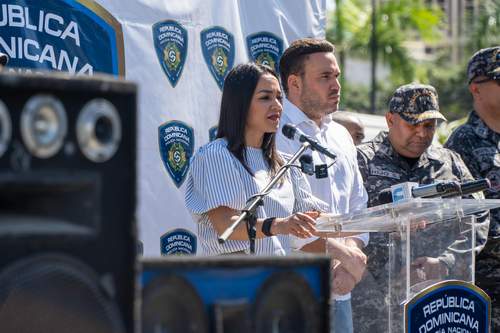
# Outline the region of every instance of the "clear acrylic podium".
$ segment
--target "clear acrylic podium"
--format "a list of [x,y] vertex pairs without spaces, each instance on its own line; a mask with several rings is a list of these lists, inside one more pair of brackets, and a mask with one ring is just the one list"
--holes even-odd
[[[436,283],[449,280],[456,280],[474,283],[474,266],[476,235],[476,216],[474,215],[500,206],[500,200],[485,199],[481,200],[453,198],[455,199],[415,199],[382,205],[344,215],[323,214],[317,221],[317,228],[326,237],[338,237],[340,233],[370,232],[370,242],[375,242],[371,253],[367,253],[369,260],[367,272],[361,283],[357,285],[353,293],[362,297],[353,297],[353,317],[359,328],[356,332],[404,332],[404,305],[412,299],[414,295]],[[362,302],[359,307],[354,302]]]

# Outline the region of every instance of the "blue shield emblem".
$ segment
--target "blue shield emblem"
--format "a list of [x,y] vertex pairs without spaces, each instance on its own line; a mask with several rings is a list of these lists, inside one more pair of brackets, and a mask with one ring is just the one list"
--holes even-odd
[[178,188],[181,186],[186,177],[189,167],[190,159],[193,153],[194,147],[194,133],[192,128],[185,124],[179,121],[170,121],[159,126],[159,149],[162,160],[167,171]]
[[123,35],[121,25],[114,17],[95,1],[90,0],[80,1],[58,0],[47,1],[31,0],[3,0],[0,8],[3,22],[0,32],[0,51],[7,54],[10,58],[8,66],[26,69],[64,71],[74,74],[92,75],[97,72],[125,76]]
[[153,25],[152,30],[154,43],[157,56],[161,66],[172,86],[175,87],[181,75],[185,62],[187,53],[188,39],[187,30],[174,20],[166,20]]
[[210,72],[217,83],[220,89],[222,89],[226,75],[233,68],[235,54],[234,39],[233,35],[223,28],[215,26],[215,27],[207,28],[201,32],[201,47],[204,58]]
[[217,138],[217,134],[218,126],[214,126],[209,129],[209,140],[210,142],[215,140]]
[[196,254],[197,248],[197,238],[193,233],[188,230],[184,229],[176,229],[171,231],[170,231],[161,236],[160,241],[161,251],[161,255],[181,255],[185,254],[192,255]]
[[283,43],[282,39],[269,32],[259,32],[254,34],[249,35],[246,39],[247,49],[250,59],[254,62],[258,64],[266,65],[274,69],[279,74],[279,61],[281,56],[283,52]]
[[464,281],[452,280],[448,280],[436,284],[425,289],[415,296],[404,306],[405,324],[405,332],[409,333],[432,332],[476,332],[485,333],[490,332],[491,306],[491,302],[490,298],[484,291],[472,284]]

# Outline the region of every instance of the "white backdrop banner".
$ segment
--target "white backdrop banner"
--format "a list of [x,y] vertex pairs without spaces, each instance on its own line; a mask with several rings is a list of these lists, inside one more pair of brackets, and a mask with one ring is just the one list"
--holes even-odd
[[277,67],[282,52],[293,40],[303,37],[324,37],[326,0],[101,0],[97,1],[87,0],[0,0],[0,51],[8,54],[10,58],[9,67],[36,68],[68,71],[72,73],[90,75],[100,72],[122,75],[139,84],[138,165],[138,207],[139,237],[142,242],[145,256],[200,252],[197,246],[196,227],[184,205],[184,184],[189,168],[189,159],[198,147],[206,143],[215,136],[222,85],[229,70],[239,63],[254,61]]

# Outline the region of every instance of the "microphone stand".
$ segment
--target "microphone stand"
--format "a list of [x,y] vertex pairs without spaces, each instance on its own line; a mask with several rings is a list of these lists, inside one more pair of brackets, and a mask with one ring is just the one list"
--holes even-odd
[[263,198],[267,195],[273,187],[304,151],[310,147],[310,143],[304,141],[299,149],[286,164],[282,166],[274,177],[269,182],[261,192],[252,196],[248,199],[245,207],[242,212],[234,223],[226,229],[218,239],[218,243],[222,244],[226,241],[239,225],[242,221],[246,221],[247,225],[247,231],[250,244],[250,253],[254,255],[255,251],[256,225],[257,218],[256,213],[257,207],[263,205]]

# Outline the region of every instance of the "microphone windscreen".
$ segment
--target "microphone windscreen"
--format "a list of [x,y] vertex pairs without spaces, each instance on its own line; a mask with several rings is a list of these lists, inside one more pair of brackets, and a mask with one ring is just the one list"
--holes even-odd
[[299,159],[299,160],[301,167],[302,172],[303,172],[308,175],[314,175],[315,171],[313,160],[311,155],[307,154],[303,154]]
[[309,164],[313,163],[313,160],[311,155],[307,154],[303,154],[299,159],[300,162],[303,163],[309,163]]
[[462,194],[469,194],[486,190],[491,188],[491,184],[489,180],[490,179],[481,179],[477,180],[471,181],[464,183],[461,184],[461,190]]
[[393,199],[391,189],[384,189],[379,193],[378,198],[379,204],[383,204],[392,203],[393,201]]
[[285,124],[282,129],[282,134],[286,137],[290,139],[294,139],[293,138],[295,134],[296,130],[295,126],[294,126],[290,124]]

